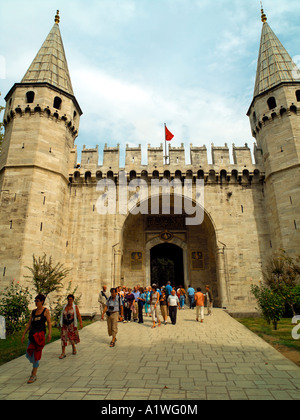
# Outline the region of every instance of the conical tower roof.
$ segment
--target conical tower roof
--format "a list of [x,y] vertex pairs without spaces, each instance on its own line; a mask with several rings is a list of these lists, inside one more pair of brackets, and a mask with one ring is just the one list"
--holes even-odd
[[299,79],[296,80],[293,76],[293,72],[297,68],[292,59],[275,34],[270,27],[266,20],[266,16],[263,14],[263,23],[258,61],[257,72],[254,93],[254,97],[255,97],[283,82],[299,82]]
[[38,53],[23,78],[21,83],[48,83],[60,89],[69,94],[74,95],[71,81],[63,43],[59,27],[59,12],[57,12],[54,25]]

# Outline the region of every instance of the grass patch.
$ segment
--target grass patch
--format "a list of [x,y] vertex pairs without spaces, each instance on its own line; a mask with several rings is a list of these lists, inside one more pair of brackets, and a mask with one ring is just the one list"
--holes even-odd
[[[25,327],[25,325],[23,330],[17,333],[7,336],[6,340],[0,340],[0,366],[20,356],[25,355],[27,347],[28,342],[28,338],[25,338],[23,345],[21,342],[22,335]],[[56,327],[52,327],[52,337],[51,342],[55,341],[60,340],[60,329]],[[94,321],[88,320],[83,320],[83,328],[92,323]],[[48,344],[46,341],[46,345]],[[46,339],[47,341],[47,334]],[[80,329],[79,332],[80,335]]]
[[[291,318],[285,318],[278,322],[278,329],[274,330],[272,326],[267,323],[263,318],[236,318],[236,320],[240,322],[250,330],[259,336],[275,348],[285,356],[291,360],[295,363],[300,366],[300,339],[298,340],[293,339],[292,335],[292,331],[295,326],[291,322]],[[300,330],[297,332],[300,333]]]

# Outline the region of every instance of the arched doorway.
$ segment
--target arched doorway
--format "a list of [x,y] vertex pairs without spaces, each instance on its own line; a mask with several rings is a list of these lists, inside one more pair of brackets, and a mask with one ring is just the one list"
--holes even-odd
[[[172,271],[172,262],[182,261],[180,267],[174,270],[181,274],[174,278],[174,286],[182,284],[186,288],[190,285],[195,289],[200,286],[203,291],[208,283],[213,293],[215,306],[221,306],[228,301],[228,284],[226,277],[225,254],[226,250],[218,245],[216,228],[209,214],[204,210],[204,219],[201,224],[193,226],[185,225],[185,214],[176,214],[171,204],[171,215],[160,212],[156,214],[129,213],[124,219],[120,244],[120,270],[121,284],[132,287],[137,284],[144,287],[150,285],[155,281],[161,286],[167,279],[158,280],[153,273],[153,267],[154,261],[160,258],[167,260],[162,262],[156,261],[156,266],[161,266],[156,270],[162,272],[161,277],[167,277],[163,274],[168,270]],[[175,249],[181,254],[173,259],[172,253]]]
[[172,286],[177,286],[184,285],[184,275],[183,254],[183,250],[179,247],[175,245],[167,243],[163,243],[155,246],[150,250],[151,270],[151,284],[155,283],[160,287],[167,284],[168,281],[170,281]]

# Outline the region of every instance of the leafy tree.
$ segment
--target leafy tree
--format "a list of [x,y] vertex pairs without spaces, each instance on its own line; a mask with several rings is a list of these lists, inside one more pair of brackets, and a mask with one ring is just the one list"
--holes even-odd
[[296,315],[295,306],[299,305],[299,291],[298,286],[300,282],[300,256],[296,258],[289,257],[283,249],[280,254],[272,257],[269,261],[265,272],[263,273],[266,285],[273,291],[274,291],[284,299],[286,303],[291,309],[294,317]]
[[285,302],[281,295],[278,294],[274,291],[264,285],[260,283],[260,285],[251,285],[251,291],[257,300],[258,305],[263,317],[269,324],[272,322],[274,329],[277,330],[278,323],[282,318],[284,314],[285,308]]
[[18,331],[22,329],[24,325],[28,322],[30,316],[30,312],[28,308],[32,297],[27,287],[25,288],[18,283],[11,282],[10,286],[9,286],[3,291],[2,296],[0,302],[0,315],[4,316],[6,324],[6,333],[11,334]]
[[62,281],[68,274],[70,270],[65,268],[64,264],[58,263],[54,266],[51,255],[48,261],[45,253],[42,257],[37,258],[33,255],[33,267],[25,267],[31,272],[32,276],[24,276],[25,278],[29,278],[33,280],[34,285],[35,289],[38,294],[43,294],[47,297],[51,292],[57,291],[63,287]]

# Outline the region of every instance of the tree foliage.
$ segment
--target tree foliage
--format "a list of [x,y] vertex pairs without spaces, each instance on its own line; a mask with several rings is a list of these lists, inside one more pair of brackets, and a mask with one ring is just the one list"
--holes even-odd
[[52,292],[57,291],[63,287],[62,281],[68,274],[70,270],[64,267],[64,264],[58,263],[54,266],[51,255],[48,261],[46,254],[41,257],[36,257],[33,255],[33,267],[25,267],[31,272],[31,276],[23,276],[33,280],[34,287],[37,293],[45,295],[46,297]]
[[293,258],[289,256],[283,249],[280,254],[272,257],[269,261],[266,269],[263,274],[266,285],[273,291],[274,291],[285,300],[286,304],[290,307],[294,316],[296,315],[295,306],[299,304],[299,288],[298,288],[300,281],[300,256]]
[[19,283],[11,282],[10,286],[9,286],[3,291],[0,302],[0,315],[4,316],[6,324],[6,333],[11,334],[21,330],[26,322],[28,322],[30,316],[30,312],[28,308],[32,297],[27,287],[22,287]]
[[291,309],[294,317],[297,314],[295,308],[300,307],[300,287],[299,283],[300,279],[300,257],[295,258],[289,257],[285,251],[281,251],[280,255],[275,255],[269,259],[266,269],[263,273],[265,284],[254,285],[250,288],[257,301],[261,313],[268,323],[273,323],[274,329],[277,329],[278,321],[284,316],[287,306]]
[[251,292],[255,297],[257,301],[258,305],[263,317],[269,324],[272,323],[276,331],[278,323],[284,314],[285,308],[285,303],[283,298],[274,291],[264,285],[260,284],[261,285],[251,285]]

